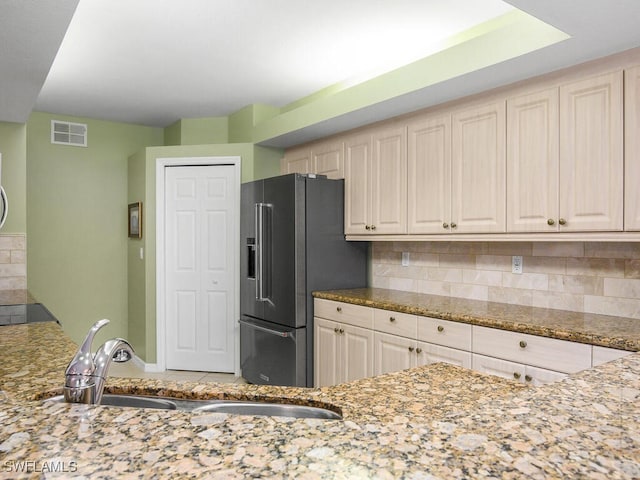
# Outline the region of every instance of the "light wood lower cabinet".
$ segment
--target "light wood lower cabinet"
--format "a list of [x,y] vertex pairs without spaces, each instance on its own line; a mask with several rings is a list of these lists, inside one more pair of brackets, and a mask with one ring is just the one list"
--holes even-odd
[[393,372],[410,368],[417,366],[417,354],[416,352],[417,344],[416,340],[389,334],[374,332],[374,374],[377,375]]
[[314,321],[314,386],[319,387],[333,385],[371,376],[374,374],[373,367],[373,331],[316,317]]
[[540,385],[557,381],[567,376],[568,374],[539,368],[488,356],[472,354],[472,368],[482,373],[493,375],[527,384],[536,385]]
[[570,374],[625,356],[631,352],[485,327],[338,302],[315,299],[314,349],[314,384],[320,387],[439,362],[448,363],[532,385],[539,385],[556,381]]
[[472,368],[472,355],[469,351],[465,351],[424,342],[417,342],[417,346],[416,350],[418,359],[417,364],[420,365],[426,365],[436,363],[446,363],[470,369]]

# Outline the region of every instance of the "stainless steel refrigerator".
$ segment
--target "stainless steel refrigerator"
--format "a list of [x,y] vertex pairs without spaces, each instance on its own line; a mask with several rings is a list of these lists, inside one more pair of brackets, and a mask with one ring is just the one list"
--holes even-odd
[[344,181],[297,174],[290,174],[242,184],[241,189],[241,286],[240,351],[242,375],[249,383],[294,386],[313,386],[313,299],[310,292],[317,290],[364,287],[367,283],[367,264],[368,242],[346,242],[344,235]]

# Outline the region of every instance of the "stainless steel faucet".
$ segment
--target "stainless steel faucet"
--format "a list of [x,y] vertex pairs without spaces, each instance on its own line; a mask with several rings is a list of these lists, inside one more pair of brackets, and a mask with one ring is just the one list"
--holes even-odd
[[64,396],[66,401],[71,403],[100,404],[106,379],[111,361],[125,362],[131,359],[134,354],[133,348],[126,340],[119,338],[108,340],[98,349],[95,355],[91,354],[91,349],[94,336],[102,327],[110,322],[106,319],[102,319],[94,324],[89,331],[84,341],[66,369],[65,375]]

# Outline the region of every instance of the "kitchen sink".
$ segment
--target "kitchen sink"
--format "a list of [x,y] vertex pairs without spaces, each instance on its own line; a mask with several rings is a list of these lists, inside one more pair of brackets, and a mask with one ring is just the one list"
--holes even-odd
[[[193,400],[163,397],[158,397],[131,395],[104,394],[101,401],[100,405],[106,406],[188,411],[195,413],[219,413],[256,416],[281,416],[299,418],[334,419],[342,419],[341,415],[331,410],[325,408],[302,405],[254,401],[220,400]],[[63,394],[45,400],[45,402],[63,403],[65,400]]]
[[212,401],[194,409],[193,412],[209,412],[248,415],[285,416],[285,417],[304,418],[333,419],[342,419],[340,415],[333,411],[323,408],[300,405],[259,402],[219,401]]

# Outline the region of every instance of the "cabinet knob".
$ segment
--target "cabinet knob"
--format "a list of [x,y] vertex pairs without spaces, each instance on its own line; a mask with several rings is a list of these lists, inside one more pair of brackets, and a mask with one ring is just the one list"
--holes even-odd
[[454,222],[451,223],[451,228],[453,229],[457,228],[457,224]]
[[530,382],[534,379],[529,375],[525,375],[525,380],[526,382]]
[[551,226],[555,224],[555,221],[552,219],[550,217],[547,221],[547,223],[550,227]]
[[521,374],[517,372],[514,372],[513,375],[514,379],[519,380],[521,378]]
[[444,331],[444,327],[441,325],[440,324],[437,328],[438,333],[439,332],[443,332]]
[[417,354],[421,354],[422,353],[422,349],[421,348],[417,348],[416,351]]
[[335,326],[334,331],[336,334],[339,333],[339,329],[336,327]]
[[567,221],[563,218],[560,218],[558,222],[559,222],[560,225],[566,225]]
[[336,309],[337,312],[340,313],[342,312],[342,307],[338,306]]
[[408,347],[409,352],[413,352],[414,351],[414,347]]
[[526,348],[527,346],[527,342],[521,340],[519,343],[520,348]]
[[367,225],[365,225],[365,229],[367,230],[371,230],[371,226]]
[[390,322],[395,322],[396,320],[396,318],[394,317],[389,317]]
[[344,333],[344,329],[340,328],[339,331],[340,334],[343,334]]
[[371,230],[376,230],[376,226],[375,225],[371,225]]
[[445,222],[444,224],[443,222],[443,227],[444,229],[448,229],[449,228],[449,224]]

